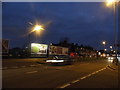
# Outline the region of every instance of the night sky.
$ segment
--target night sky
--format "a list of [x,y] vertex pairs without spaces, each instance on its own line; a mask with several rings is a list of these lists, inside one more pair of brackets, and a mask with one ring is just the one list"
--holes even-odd
[[[28,41],[28,37],[27,33],[30,31],[33,26],[29,24],[31,23],[30,22],[34,24],[35,25],[36,23],[43,24],[45,28],[37,38],[40,43],[48,44],[51,43],[58,43],[62,37],[67,37],[69,38],[69,42],[78,43],[80,46],[80,44],[93,46],[96,49],[102,49],[103,47],[101,43],[103,40],[107,41],[107,46],[112,45],[114,42],[114,29],[113,18],[114,20],[113,13],[113,9],[108,7],[106,7],[105,3],[100,2],[94,3],[96,2],[78,2],[51,2],[47,2],[43,3],[43,2],[32,3],[28,2],[24,3],[21,2],[15,3],[12,2],[8,3],[5,2],[1,4],[3,5],[2,10],[3,14],[2,19],[3,31],[3,38],[11,40],[10,41],[10,47],[21,47],[25,46]],[[31,33],[31,41],[33,42],[35,39],[35,33]]]

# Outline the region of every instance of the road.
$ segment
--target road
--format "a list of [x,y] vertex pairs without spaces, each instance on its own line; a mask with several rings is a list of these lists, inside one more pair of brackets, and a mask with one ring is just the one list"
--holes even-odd
[[[2,82],[3,88],[118,88],[118,66],[111,64],[109,61],[105,60],[95,60],[97,61],[85,62],[81,63],[81,62],[74,63],[73,65],[71,65],[55,66],[43,64],[34,64],[33,66],[27,67],[21,67],[21,66],[18,68],[10,68],[4,69],[2,70],[3,80],[3,84]],[[32,63],[33,65],[33,62]]]
[[23,67],[28,67],[36,65],[38,65],[38,63],[36,62],[41,61],[46,59],[48,58],[27,58],[21,59],[17,58],[19,59],[3,59],[2,62],[2,68],[5,69],[11,69]]

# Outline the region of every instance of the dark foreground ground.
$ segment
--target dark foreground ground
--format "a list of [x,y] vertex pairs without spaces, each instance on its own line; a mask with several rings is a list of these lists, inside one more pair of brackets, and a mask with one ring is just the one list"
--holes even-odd
[[115,65],[110,62],[106,59],[102,59],[89,61],[83,62],[75,62],[74,64],[70,65],[57,65],[59,66],[45,64],[39,63],[37,62],[42,59],[26,59],[22,60],[18,59],[16,60],[14,59],[10,61],[6,60],[3,61],[3,69],[1,69],[2,71],[2,88],[56,88],[54,89],[59,88],[117,88],[119,87],[118,82],[119,84],[118,66]]

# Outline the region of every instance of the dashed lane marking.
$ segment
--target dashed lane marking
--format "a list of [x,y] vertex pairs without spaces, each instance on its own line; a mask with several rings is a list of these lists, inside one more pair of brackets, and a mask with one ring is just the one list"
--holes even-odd
[[88,77],[86,76],[81,77],[83,78],[79,78],[82,80]]
[[2,70],[4,70],[8,69],[8,67],[3,67]]
[[29,66],[32,67],[37,66],[34,64],[32,65]]
[[18,69],[20,67],[15,66],[17,67],[11,67],[11,69]]
[[82,77],[78,79],[68,83],[63,85],[64,86],[56,87],[59,88],[65,88],[71,85],[72,84],[85,79],[93,75],[97,74],[97,73],[102,71],[106,69],[107,69],[108,66],[105,67],[92,73]]
[[66,84],[60,87],[61,88],[66,88],[64,87],[70,86],[70,84]]
[[27,66],[22,66],[20,67],[25,68]]
[[72,81],[72,83],[75,83],[81,80],[74,80],[76,81]]
[[0,68],[1,70],[12,69],[16,69],[20,68],[31,67],[40,66],[42,65],[37,64],[39,65],[35,64],[32,64],[34,65],[25,65],[27,66],[23,65],[25,66],[20,66],[10,67],[6,67]]
[[31,71],[29,72],[25,72],[29,74],[30,74],[38,72],[39,71]]

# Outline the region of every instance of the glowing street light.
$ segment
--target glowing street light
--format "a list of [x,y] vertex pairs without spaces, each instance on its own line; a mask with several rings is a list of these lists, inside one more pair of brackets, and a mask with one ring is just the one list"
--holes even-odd
[[37,34],[40,34],[40,31],[45,30],[43,27],[43,25],[38,25],[40,24],[35,25],[33,23],[29,22],[28,23],[33,26],[34,25],[34,26],[31,31],[30,31],[28,35],[29,35],[29,43],[31,43],[30,38],[31,33],[35,32],[36,34],[36,43],[37,41]]
[[107,43],[104,41],[101,43],[104,45]]
[[36,32],[36,43],[37,41],[37,33],[40,33],[40,31],[44,30],[44,29],[42,25],[35,25],[32,31],[32,32]]
[[33,30],[33,31],[37,31],[44,30],[44,28],[40,25],[35,25],[34,29]]
[[107,49],[103,49],[106,51],[107,51]]
[[104,46],[104,52],[105,54],[105,49],[106,41],[102,41],[102,43]]
[[108,6],[112,5],[115,1],[116,0],[107,0],[106,6]]
[[112,49],[112,46],[110,46],[110,49]]

